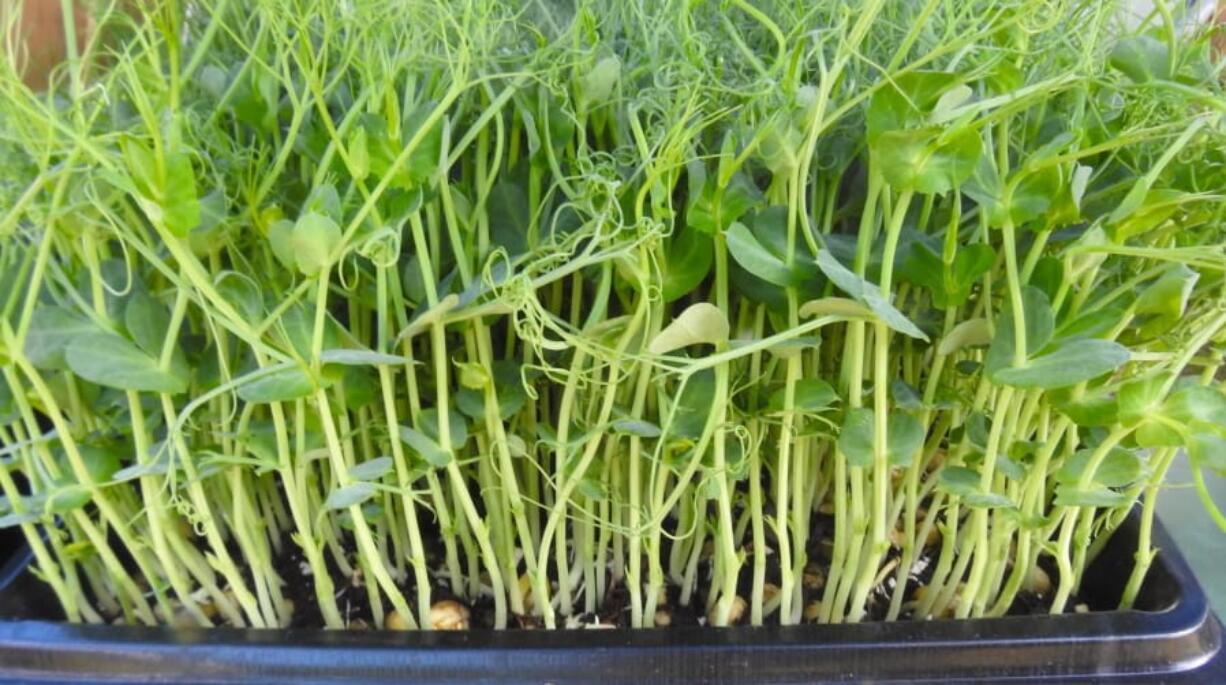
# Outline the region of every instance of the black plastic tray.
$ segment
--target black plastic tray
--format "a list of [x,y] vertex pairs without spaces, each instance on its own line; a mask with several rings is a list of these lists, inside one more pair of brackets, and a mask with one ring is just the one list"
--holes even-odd
[[[0,571],[0,617],[19,620],[0,620],[0,682],[88,682],[313,683],[318,682],[477,683],[481,682],[700,683],[728,682],[803,683],[841,681],[902,682],[1099,682],[1226,683],[1221,627],[1196,579],[1162,527],[1155,525],[1154,542],[1161,549],[1137,603],[1143,610],[971,620],[757,628],[413,633],[302,630],[172,629],[75,625],[43,619],[56,613],[25,568],[29,552],[17,551]],[[1100,588],[1104,596],[1084,599],[1109,605],[1130,571],[1136,521],[1128,520],[1087,574],[1086,587]]]

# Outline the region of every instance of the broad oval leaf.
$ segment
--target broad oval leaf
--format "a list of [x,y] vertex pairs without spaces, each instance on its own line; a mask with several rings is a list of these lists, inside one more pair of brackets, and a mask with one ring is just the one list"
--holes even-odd
[[729,336],[730,328],[727,318],[716,306],[709,303],[696,303],[685,310],[657,335],[651,342],[648,349],[652,355],[661,355],[694,344],[718,344],[726,342]]
[[133,341],[146,353],[155,357],[160,354],[170,324],[170,314],[164,306],[142,290],[137,290],[130,295],[124,311],[124,324]]
[[[838,442],[839,448],[853,465],[866,467],[872,464],[875,444],[875,410],[861,407],[850,409],[845,418]],[[886,456],[892,466],[907,466],[923,443],[925,432],[921,422],[906,413],[891,413],[887,420]]]
[[884,323],[891,329],[917,339],[927,341],[929,337],[882,295],[878,286],[863,279],[842,265],[830,250],[821,250],[817,257],[817,263],[820,270],[838,287],[856,300],[864,304]]
[[423,433],[407,426],[399,426],[399,434],[400,440],[423,457],[427,463],[436,468],[441,468],[446,466],[454,460],[454,455],[449,451],[445,450],[435,441]]
[[240,385],[237,391],[242,400],[252,403],[268,403],[294,400],[311,395],[325,383],[322,378],[318,384],[308,370],[300,366],[294,366],[272,372]]
[[967,466],[944,466],[938,476],[937,489],[959,498],[962,504],[975,508],[1012,508],[1017,505],[1006,496],[996,493],[983,491],[980,487],[981,476],[979,472]]
[[349,469],[349,475],[353,480],[362,481],[375,481],[381,478],[389,472],[393,466],[393,461],[391,457],[385,456],[371,459],[358,464]]
[[872,149],[873,157],[887,182],[893,187],[928,194],[942,194],[958,187],[974,173],[982,151],[982,142],[979,132],[971,128],[947,133],[938,128],[883,132]]
[[1176,389],[1167,399],[1162,412],[1177,421],[1186,424],[1202,423],[1217,427],[1226,427],[1226,396],[1217,389],[1200,385],[1189,385]]
[[963,321],[954,327],[947,335],[943,337],[938,348],[938,354],[947,356],[965,347],[978,347],[988,345],[993,340],[992,328],[989,322],[983,318],[976,318]]
[[65,352],[72,341],[81,337],[104,334],[103,330],[92,321],[72,310],[54,305],[46,305],[35,308],[24,345],[24,353],[33,365],[41,369],[62,369],[66,365]]
[[1197,466],[1206,466],[1221,475],[1226,476],[1226,438],[1211,430],[1194,432],[1190,437],[1188,443],[1188,452],[1193,464]]
[[40,517],[39,513],[31,511],[27,511],[21,513],[11,512],[0,517],[0,529],[8,528],[39,521]]
[[[1023,356],[1027,357],[1038,352],[1050,341],[1054,331],[1054,317],[1048,297],[1042,290],[1029,286],[1023,286],[1021,295],[1027,350]],[[1016,317],[1011,303],[1006,306],[997,320],[996,332],[985,360],[985,365],[989,378],[995,380],[993,375],[1001,369],[1012,366],[1014,362],[1016,349],[1015,326]]]
[[713,260],[713,241],[711,235],[703,232],[687,224],[679,227],[668,244],[666,264],[662,286],[662,294],[665,302],[671,302],[693,291],[706,277],[710,270]]
[[768,282],[784,287],[796,285],[803,281],[803,277],[788,267],[784,262],[762,245],[744,224],[735,221],[724,234],[729,255],[748,272]]
[[95,334],[75,339],[67,348],[66,357],[69,366],[77,376],[100,385],[127,390],[176,394],[186,391],[188,385],[186,380],[169,370],[160,368],[157,360],[130,342],[114,334]]
[[650,422],[639,419],[624,418],[615,420],[611,423],[611,427],[615,432],[649,439],[659,437],[662,433],[660,428],[656,425]]
[[336,364],[352,366],[404,365],[412,361],[401,356],[360,349],[329,349],[322,351],[320,357],[322,362],[326,364]]
[[323,510],[342,510],[359,505],[372,497],[376,492],[375,484],[368,482],[356,482],[345,486],[334,489],[329,493],[323,504]]
[[997,383],[1022,388],[1038,388],[1047,389],[1064,387],[1092,379],[1113,371],[1129,361],[1130,357],[1128,349],[1112,341],[1093,339],[1089,340],[1072,340],[1063,342],[1051,352],[1031,359],[1024,366],[999,369],[991,380]]
[[58,488],[47,495],[44,507],[45,513],[66,513],[84,507],[91,499],[91,493],[85,486],[74,484]]
[[923,445],[925,434],[924,426],[913,416],[903,413],[893,413],[888,417],[887,448],[887,454],[890,464],[896,466],[908,466],[913,460],[915,455]]
[[1169,72],[1168,44],[1147,35],[1137,35],[1123,38],[1112,48],[1109,58],[1109,64],[1136,83],[1144,83],[1155,79],[1166,78]]
[[1070,485],[1063,485],[1057,488],[1054,504],[1058,506],[1083,507],[1116,507],[1128,504],[1130,500],[1127,495],[1104,487],[1095,487],[1084,489],[1080,489]]
[[802,303],[798,310],[798,317],[803,318],[811,318],[819,316],[836,316],[848,318],[857,318],[870,319],[874,317],[874,312],[866,306],[855,300],[841,297],[826,297]]
[[331,217],[317,212],[308,212],[299,218],[295,224],[290,241],[296,266],[300,272],[309,277],[316,276],[325,268],[331,265],[331,254],[341,242],[342,236],[341,229]]
[[873,410],[861,407],[848,409],[838,440],[838,447],[851,465],[864,468],[872,465],[874,453],[874,414]]
[[[809,413],[816,413],[827,409],[839,400],[837,393],[829,383],[820,379],[807,378],[799,380],[795,383],[793,401],[794,410]],[[780,388],[773,393],[768,403],[768,407],[773,411],[782,411],[784,403],[786,388]]]
[[[1125,487],[1138,481],[1146,474],[1145,461],[1136,451],[1115,447],[1104,456],[1094,473],[1088,476],[1088,482],[1107,487]],[[1077,451],[1062,464],[1055,477],[1059,483],[1075,484],[1083,477],[1095,450],[1091,447]]]

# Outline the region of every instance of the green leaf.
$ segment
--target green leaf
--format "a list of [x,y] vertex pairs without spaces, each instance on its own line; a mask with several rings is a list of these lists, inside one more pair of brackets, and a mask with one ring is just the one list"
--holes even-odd
[[950,132],[943,132],[938,127],[912,130],[885,132],[872,146],[873,159],[890,185],[901,190],[907,189],[926,194],[942,194],[958,187],[973,174],[982,152],[982,141],[978,132],[971,128]]
[[[92,481],[100,483],[110,480],[120,467],[121,455],[118,449],[111,445],[98,445],[78,442],[77,448]],[[71,473],[71,466],[65,457],[61,463],[61,470],[67,473]]]
[[286,219],[279,219],[269,226],[267,237],[273,254],[281,265],[288,269],[293,270],[297,268],[294,244],[293,246],[294,223]]
[[1138,315],[1149,316],[1141,325],[1139,331],[1142,339],[1151,339],[1165,333],[1178,324],[1185,313],[1193,290],[1199,278],[1199,274],[1183,264],[1173,264],[1153,283],[1144,289],[1135,301],[1134,310]]
[[962,305],[968,300],[973,289],[983,276],[990,271],[996,260],[995,250],[991,246],[980,243],[974,243],[960,248],[956,255],[951,269],[945,275],[944,296],[935,301],[938,307],[945,308]]
[[781,260],[764,247],[745,225],[735,221],[725,233],[728,253],[744,268],[750,273],[768,282],[784,287],[796,285],[803,281],[803,276],[791,269]]
[[1058,258],[1047,256],[1039,259],[1035,267],[1030,280],[1030,285],[1039,289],[1048,297],[1049,301],[1058,294],[1064,280],[1064,262]]
[[490,382],[490,376],[482,364],[475,362],[453,362],[459,371],[459,378],[461,386],[468,389],[477,390],[483,390]]
[[160,369],[157,359],[143,351],[132,343],[114,334],[94,334],[75,339],[67,348],[66,359],[69,366],[75,374],[83,379],[102,385],[120,389],[175,394],[187,391],[187,381],[169,370]]
[[327,511],[347,509],[361,504],[372,497],[376,492],[376,486],[369,482],[356,482],[349,485],[334,489],[329,493],[323,504],[323,509]]
[[501,180],[493,186],[487,199],[487,214],[490,225],[490,237],[493,243],[506,249],[509,255],[514,256],[527,252],[529,248],[528,237],[532,208],[529,207],[527,194],[520,185],[511,181]]
[[872,465],[874,454],[874,414],[873,410],[861,407],[848,409],[838,440],[838,447],[851,465],[864,468]]
[[854,299],[868,306],[880,320],[893,330],[924,341],[928,340],[927,335],[922,331],[882,295],[879,287],[868,282],[844,267],[829,250],[823,250],[818,253],[817,262],[819,269],[838,287]]
[[[1110,450],[1100,463],[1095,472],[1089,476],[1089,481],[1106,487],[1126,487],[1140,480],[1145,474],[1145,463],[1137,451],[1116,447]],[[1096,450],[1092,448],[1078,450],[1063,463],[1055,476],[1058,482],[1066,484],[1076,484],[1082,478],[1092,456]]]
[[937,489],[946,493],[957,497],[967,506],[979,508],[1010,508],[1016,506],[1014,502],[1002,495],[981,490],[980,485],[981,477],[979,471],[963,466],[952,466],[944,466],[938,475]]
[[924,239],[911,240],[899,273],[906,273],[908,279],[928,289],[932,296],[934,305],[941,309],[964,304],[983,275],[991,269],[996,259],[995,251],[987,244],[975,243],[961,247],[955,256],[952,264],[947,265]]
[[938,354],[948,356],[966,347],[978,347],[985,346],[991,343],[993,339],[991,324],[984,318],[975,318],[963,321],[957,325],[942,339],[938,349]]
[[121,483],[148,476],[167,474],[169,470],[167,461],[163,459],[161,460],[133,464],[123,468],[113,473],[110,482],[115,483]]
[[[868,467],[873,463],[875,441],[874,410],[862,407],[849,409],[845,418],[838,442],[840,449],[853,466]],[[908,466],[923,443],[925,430],[919,421],[908,414],[892,413],[887,420],[887,437],[886,456],[891,466]]]
[[960,77],[955,73],[932,71],[910,71],[902,74],[883,83],[870,99],[866,114],[867,139],[870,145],[876,144],[879,138],[887,132],[919,127],[926,125],[932,112],[937,109],[944,97],[948,105],[947,93],[954,92],[955,96],[964,92],[957,88]]
[[172,234],[178,237],[186,237],[200,222],[200,205],[198,199],[194,172],[189,154],[175,150],[164,150],[160,164],[154,153],[137,140],[128,138],[121,145],[128,174],[139,195],[135,199],[151,223],[164,227]]
[[355,411],[381,400],[381,385],[377,374],[372,371],[370,367],[360,366],[346,366],[343,371],[341,381],[343,385],[345,405],[350,411]]
[[1193,463],[1199,466],[1205,466],[1226,477],[1226,440],[1220,435],[1212,431],[1207,430],[1197,432],[1191,435],[1187,446],[1189,455]]
[[150,355],[156,357],[160,354],[168,331],[170,320],[169,311],[159,302],[155,300],[142,290],[137,290],[130,295],[124,311],[124,322],[130,336],[141,349]]
[[67,513],[85,506],[91,501],[91,493],[85,486],[75,484],[57,488],[48,495],[44,508],[45,513]]
[[688,225],[678,227],[667,249],[666,266],[662,288],[662,294],[665,302],[671,302],[693,291],[706,277],[710,270],[713,260],[713,241],[711,235]]
[[578,483],[576,488],[578,493],[583,496],[594,501],[604,501],[607,497],[607,490],[603,482],[596,477],[589,475],[581,479]]
[[[467,421],[463,415],[457,411],[449,409],[447,413],[448,423],[448,436],[452,450],[461,450],[467,442],[469,435]],[[439,428],[441,423],[439,412],[434,408],[429,408],[421,411],[419,418],[419,424],[426,435],[441,445]]]
[[708,178],[697,193],[692,193],[686,214],[687,225],[707,234],[713,234],[724,230],[761,202],[761,193],[745,175],[739,172],[734,174],[729,185],[722,189],[718,187],[715,179]]
[[995,464],[996,470],[1000,473],[1013,480],[1020,481],[1024,479],[1026,475],[1026,470],[1024,465],[1018,461],[1008,456],[1002,454],[997,456]]
[[1171,394],[1162,411],[1174,420],[1187,425],[1204,424],[1219,427],[1226,426],[1226,397],[1217,389],[1200,385],[1193,384],[1180,387]]
[[661,436],[661,429],[656,425],[650,422],[639,419],[624,418],[615,420],[610,424],[614,432],[651,439]]
[[776,177],[788,175],[797,168],[799,161],[796,153],[803,145],[803,134],[794,124],[790,117],[777,113],[762,125],[764,129],[756,150],[757,156],[768,170]]
[[989,425],[987,417],[982,411],[974,411],[967,416],[966,425],[966,435],[971,444],[980,450],[986,450],[986,446],[989,440]]
[[730,327],[726,317],[716,306],[709,303],[701,302],[690,306],[679,315],[652,340],[648,349],[652,355],[661,355],[693,344],[724,344],[728,339]]
[[0,377],[0,424],[6,424],[15,421],[19,418],[19,414],[12,391],[4,377]]
[[290,241],[295,263],[301,273],[309,277],[314,277],[331,264],[331,254],[341,242],[342,236],[340,228],[332,218],[317,212],[307,212],[298,219],[294,226]]
[[0,517],[0,529],[4,529],[21,525],[28,523],[34,523],[40,521],[40,515],[32,511],[21,513],[11,512]]
[[[367,501],[361,505],[359,512],[361,518],[371,525],[384,517],[384,511],[380,503],[376,501]],[[337,517],[337,523],[343,528],[350,531],[355,529],[354,521],[351,510],[346,508],[339,513]]]
[[795,387],[794,401],[797,409],[808,412],[817,412],[823,410],[838,401],[837,394],[831,385],[824,380],[808,378],[797,381]]
[[929,121],[941,121],[948,120],[950,114],[973,97],[974,91],[964,84],[958,84],[943,93],[932,108],[929,114]]
[[375,366],[386,365],[397,366],[410,363],[410,359],[400,356],[381,353],[370,350],[358,349],[338,348],[321,351],[321,361],[325,364],[336,364],[348,366]]
[[455,459],[452,452],[445,450],[433,439],[421,432],[406,426],[399,426],[399,434],[401,441],[423,457],[432,467],[439,468],[447,466]]
[[[521,373],[521,364],[515,360],[494,360],[493,365],[493,386],[497,399],[500,418],[505,421],[517,414],[527,401],[527,393],[524,387],[524,379]],[[461,387],[455,395],[456,406],[461,412],[479,422],[484,422],[485,398],[484,389],[480,390]],[[528,382],[532,382],[534,374],[530,374]]]
[[385,456],[371,459],[358,464],[349,469],[349,475],[353,480],[362,481],[377,481],[389,472],[390,472],[394,465],[391,457]]
[[[1033,355],[1044,347],[1051,339],[1054,329],[1054,319],[1049,301],[1044,291],[1028,286],[1024,286],[1021,295],[1026,335],[1027,356]],[[994,375],[1004,368],[1012,366],[1015,354],[1015,317],[1011,305],[1006,307],[997,320],[997,330],[984,362],[990,379],[997,382]]]
[[581,100],[590,106],[606,103],[621,77],[621,61],[616,55],[603,57],[594,65],[579,80],[579,93]]
[[803,319],[813,318],[820,316],[838,316],[853,319],[861,319],[870,320],[876,317],[874,312],[866,306],[856,300],[840,297],[825,297],[804,302],[798,309],[798,316]]
[[893,413],[888,417],[887,453],[890,464],[894,466],[908,466],[913,460],[915,455],[923,445],[925,434],[924,426],[914,417],[909,414],[901,413]]
[[309,396],[321,387],[305,367],[296,366],[278,370],[240,385],[237,392],[241,399],[250,403],[265,403],[289,401]]
[[222,271],[214,277],[218,293],[233,306],[244,318],[246,322],[254,324],[262,320],[265,312],[259,288],[250,278],[232,271]]
[[1087,312],[1070,321],[1065,322],[1058,327],[1054,337],[1060,340],[1068,340],[1098,338],[1104,338],[1114,331],[1128,312],[1122,307],[1107,306],[1106,308]]
[[1109,58],[1109,64],[1136,83],[1143,83],[1156,79],[1164,79],[1169,77],[1168,47],[1165,43],[1147,35],[1123,37],[1112,49]]
[[1127,495],[1102,487],[1090,488],[1082,490],[1070,485],[1062,485],[1057,488],[1054,504],[1058,506],[1083,507],[1116,507],[1130,503]]
[[714,400],[715,380],[713,369],[706,369],[691,376],[676,401],[676,413],[671,424],[663,427],[667,429],[667,436],[672,439],[680,438],[691,440],[699,439],[706,426]]
[[1089,380],[1113,371],[1127,362],[1130,357],[1128,349],[1112,341],[1100,340],[1075,340],[1061,342],[1053,351],[1031,359],[1023,366],[999,369],[992,380],[997,383],[1022,388],[1040,388],[1047,389],[1063,387]]
[[1164,374],[1129,380],[1120,387],[1117,395],[1118,407],[1118,420],[1126,427],[1134,427],[1148,419],[1153,414],[1160,411],[1165,399],[1165,386],[1170,377]]
[[66,367],[65,353],[70,343],[78,338],[106,334],[95,323],[73,311],[56,305],[45,305],[35,308],[24,346],[24,353],[33,365],[41,369],[61,369]]
[[[809,413],[818,413],[828,409],[839,399],[833,388],[825,381],[818,379],[800,379],[794,385],[793,409],[798,412]],[[781,387],[772,393],[767,404],[767,409],[772,412],[779,412],[783,410],[786,391],[786,387]]]
[[370,152],[368,146],[366,129],[360,126],[356,126],[351,133],[347,147],[351,172],[354,179],[359,182],[365,179],[370,173]]
[[924,408],[923,402],[917,390],[901,379],[896,379],[890,382],[890,395],[896,406],[905,411],[918,411]]
[[963,504],[975,508],[1015,508],[1016,504],[1010,499],[1004,495],[996,493],[975,492],[964,495],[962,499]]
[[1054,400],[1054,407],[1080,427],[1105,427],[1115,424],[1118,419],[1118,403],[1115,397],[1109,396],[1099,396],[1083,397],[1076,400],[1057,396]]
[[1015,227],[1045,215],[1059,197],[1063,186],[1059,166],[1046,166],[1036,172],[1027,172],[1024,166],[1007,181],[1001,179],[991,156],[986,154],[978,162],[974,174],[962,190],[979,204],[990,226],[999,228],[1008,221]]

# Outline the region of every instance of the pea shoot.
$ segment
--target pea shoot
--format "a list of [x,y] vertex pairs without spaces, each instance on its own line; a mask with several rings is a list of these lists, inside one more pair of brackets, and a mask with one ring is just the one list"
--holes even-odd
[[1120,607],[1134,605],[1154,556],[1149,530],[1171,461],[1186,452],[1209,514],[1226,529],[1204,479],[1226,473],[1226,396],[1219,377],[1226,337],[1226,120],[1221,68],[1207,34],[1186,34],[1166,4],[1135,30],[1121,28],[1115,3],[1009,1],[666,2],[454,3],[203,0],[149,4],[138,19],[107,4],[88,43],[36,94],[8,60],[0,70],[0,525],[20,528],[68,621],[215,626],[425,629],[676,625],[684,615],[713,626],[1004,616],[1027,594],[1058,614],[1077,600],[1084,571],[1129,512],[1139,508],[1141,538]]

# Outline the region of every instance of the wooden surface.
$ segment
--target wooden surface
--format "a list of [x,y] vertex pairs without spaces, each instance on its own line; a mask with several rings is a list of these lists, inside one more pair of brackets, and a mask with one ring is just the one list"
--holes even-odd
[[[8,30],[5,59],[15,59],[18,68],[24,72],[23,79],[32,89],[45,89],[52,70],[63,61],[66,53],[66,45],[61,0],[0,0],[0,19]],[[74,1],[70,3],[73,7],[73,21],[77,37],[78,52],[83,50],[93,30],[93,23],[83,2]]]

